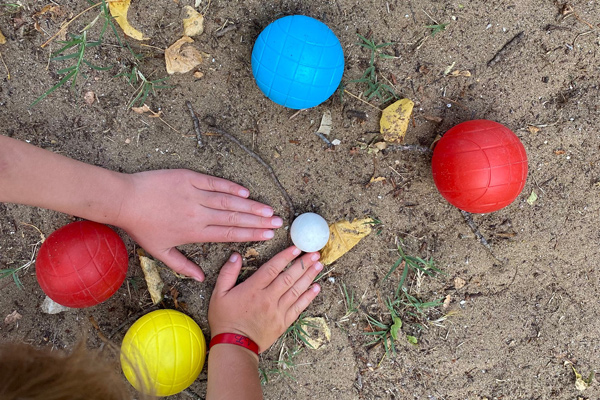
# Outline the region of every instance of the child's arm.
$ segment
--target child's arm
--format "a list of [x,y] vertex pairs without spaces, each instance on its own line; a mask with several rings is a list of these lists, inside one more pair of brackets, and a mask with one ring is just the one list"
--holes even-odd
[[[320,291],[320,286],[312,282],[324,266],[317,261],[320,253],[309,253],[304,255],[284,271],[285,267],[293,261],[301,252],[295,247],[291,247],[278,254],[256,271],[252,276],[242,283],[235,286],[242,264],[240,255],[235,252],[221,270],[209,304],[209,321],[212,337],[222,333],[233,333],[248,337],[258,345],[260,353],[267,350],[277,339],[298,317]],[[207,400],[234,399],[248,400],[261,399],[262,395],[258,370],[258,356],[246,348],[232,344],[215,344],[209,352]]]
[[0,135],[0,202],[18,203],[51,209],[84,218],[121,227],[149,253],[176,271],[201,281],[205,278],[202,270],[178,251],[175,246],[198,242],[226,242],[267,240],[273,237],[272,229],[282,226],[281,218],[273,216],[272,207],[247,199],[249,191],[241,186],[229,181],[185,170],[163,170],[129,174],[119,173],[73,160],[19,141]]

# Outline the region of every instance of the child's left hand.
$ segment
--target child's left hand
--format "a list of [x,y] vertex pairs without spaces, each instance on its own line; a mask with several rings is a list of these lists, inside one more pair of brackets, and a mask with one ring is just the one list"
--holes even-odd
[[283,223],[281,218],[273,216],[273,209],[267,205],[248,199],[249,191],[245,188],[227,180],[205,175],[187,170],[159,170],[126,175],[128,191],[124,193],[121,207],[117,220],[114,224],[126,230],[131,237],[149,253],[177,272],[194,278],[199,281],[204,280],[204,273],[200,268],[177,250],[176,246],[190,243],[205,242],[240,242],[269,240],[275,235],[272,229],[281,227]]

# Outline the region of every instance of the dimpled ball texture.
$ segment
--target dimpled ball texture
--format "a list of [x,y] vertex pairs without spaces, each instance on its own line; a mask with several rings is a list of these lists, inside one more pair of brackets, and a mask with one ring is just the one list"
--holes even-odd
[[128,253],[122,240],[115,231],[105,225],[89,221],[78,221],[66,225],[55,231],[45,240],[40,249],[36,261],[36,275],[40,286],[46,295],[57,303],[67,307],[76,308],[90,307],[105,301],[117,291],[124,281],[128,266]]
[[457,125],[446,132],[436,145],[432,160],[432,169],[434,182],[442,196],[453,205],[462,210],[473,213],[487,213],[497,211],[512,203],[521,192],[526,182],[528,168],[526,151],[518,137],[506,127],[499,123],[487,120],[472,120]]
[[316,106],[328,99],[335,91],[340,84],[344,69],[344,54],[339,40],[327,25],[313,18],[301,15],[294,15],[281,18],[268,25],[257,38],[253,50],[251,59],[253,75],[260,90],[275,103],[293,109],[304,109]]
[[293,222],[290,229],[290,234],[293,244],[298,248],[304,252],[312,252],[321,250],[328,242],[330,235],[329,227],[325,219],[319,215],[314,213],[305,213],[298,216]]
[[120,357],[122,369],[128,381],[139,391],[160,397],[173,395],[182,391],[188,387],[196,380],[204,365],[206,354],[206,345],[204,336],[198,325],[188,316],[178,311],[172,310],[158,310],[149,313],[137,320],[128,330],[123,340]]

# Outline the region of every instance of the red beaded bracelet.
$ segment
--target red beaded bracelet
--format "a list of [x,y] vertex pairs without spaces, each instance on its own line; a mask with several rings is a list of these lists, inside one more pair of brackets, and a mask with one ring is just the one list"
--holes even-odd
[[249,338],[245,336],[239,334],[229,333],[222,333],[217,335],[212,338],[209,345],[210,350],[214,345],[219,344],[232,344],[240,346],[248,349],[258,355],[259,353],[259,348],[257,344]]

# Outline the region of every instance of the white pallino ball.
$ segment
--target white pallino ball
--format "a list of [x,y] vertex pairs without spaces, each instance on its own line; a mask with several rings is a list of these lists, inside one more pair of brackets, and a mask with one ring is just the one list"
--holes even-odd
[[295,246],[304,252],[313,252],[321,250],[328,242],[330,234],[328,225],[325,219],[319,215],[314,213],[305,213],[298,216],[292,223],[290,231],[291,239]]

